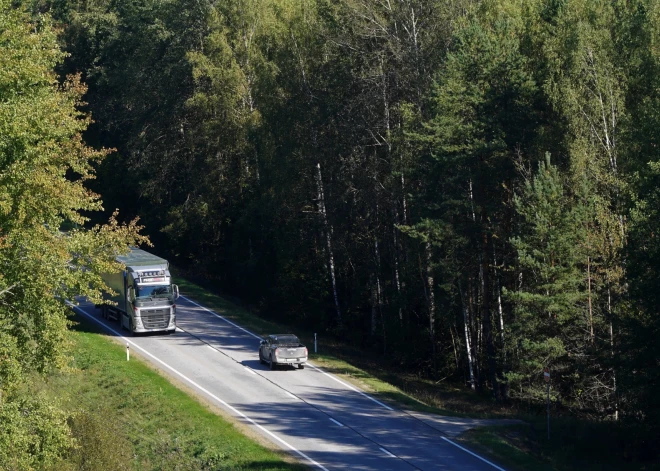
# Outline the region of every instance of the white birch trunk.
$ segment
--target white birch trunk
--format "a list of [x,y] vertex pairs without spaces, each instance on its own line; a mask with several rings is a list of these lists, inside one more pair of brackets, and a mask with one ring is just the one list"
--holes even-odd
[[[610,322],[609,323],[610,345],[610,352],[612,359],[614,356],[614,350],[613,327],[613,318],[611,310],[611,290],[608,286],[608,314]],[[614,419],[618,421],[619,415],[619,407],[617,390],[616,375],[616,370],[612,367],[613,392],[615,407]]]
[[462,306],[464,319],[464,326],[466,346],[466,350],[468,361],[470,380],[471,389],[475,391],[475,380],[473,364],[473,360],[470,342],[470,335],[468,307],[466,304],[465,298],[459,282],[459,289],[462,302]]
[[[397,304],[399,304],[398,312],[400,327],[403,323],[403,311],[401,305],[401,285],[399,271],[399,247],[398,242],[397,231],[396,227],[393,227],[394,259],[394,266],[395,284],[397,291]],[[397,213],[395,212],[395,218]]]
[[375,337],[377,325],[377,297],[373,274],[371,274],[370,277],[371,304],[371,309],[370,332],[371,337]]
[[331,280],[334,300],[338,322],[341,326],[342,320],[341,311],[338,296],[335,273],[334,254],[333,254],[331,238],[332,228],[328,221],[324,198],[324,194],[323,187],[321,169],[320,163],[317,163],[317,170],[316,175],[318,195],[318,200],[319,210],[323,219],[329,260],[328,261],[329,272]]
[[[593,320],[592,305],[591,282],[590,259],[589,255],[587,258],[587,270],[588,304],[589,327],[590,333],[590,340],[593,345],[595,336],[594,337]],[[609,305],[609,298],[608,303]]]
[[429,329],[432,346],[433,361],[435,362],[435,309],[434,286],[434,280],[431,269],[432,254],[430,241],[426,241],[425,245],[426,259],[426,279],[428,291],[429,326]]
[[493,244],[493,268],[495,275],[498,308],[499,320],[500,334],[502,343],[502,347],[504,352],[506,363],[506,350],[504,347],[505,336],[504,333],[504,329],[503,312],[501,296],[501,286],[500,282],[499,271],[497,268],[497,264],[495,244]]

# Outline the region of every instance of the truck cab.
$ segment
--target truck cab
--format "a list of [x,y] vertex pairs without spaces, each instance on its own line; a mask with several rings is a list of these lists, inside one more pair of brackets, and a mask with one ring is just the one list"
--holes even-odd
[[179,296],[178,287],[171,283],[171,276],[169,270],[161,266],[152,266],[150,267],[133,267],[127,272],[128,277],[127,296],[130,305],[126,316],[122,317],[122,326],[136,333],[159,331],[169,331],[173,332],[176,328],[176,300]]
[[119,272],[106,274],[102,277],[106,283],[116,294],[103,296],[112,303],[101,305],[103,318],[117,319],[122,327],[134,333],[159,332],[173,333],[176,329],[176,301],[180,295],[177,285],[173,284],[168,261],[138,248],[131,248],[128,254],[117,257],[117,261],[124,265],[125,269]]

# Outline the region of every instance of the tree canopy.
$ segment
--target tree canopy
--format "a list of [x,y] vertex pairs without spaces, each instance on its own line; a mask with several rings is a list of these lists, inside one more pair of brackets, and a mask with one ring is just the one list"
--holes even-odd
[[[657,421],[657,389],[660,378],[655,334],[660,330],[658,217],[659,1],[407,0],[240,0],[201,2],[187,0],[31,1],[30,16],[3,0],[0,66],[1,256],[2,348],[31,355],[0,364],[6,378],[18,378],[27,361],[37,371],[64,364],[66,321],[62,299],[100,293],[99,272],[125,241],[139,241],[133,218],[139,216],[159,251],[189,273],[214,280],[224,291],[240,296],[264,315],[300,323],[377,352],[387,351],[393,366],[403,366],[431,379],[451,378],[469,388],[490,390],[499,401],[520,400],[541,405],[544,367],[553,370],[553,402],[573,412],[598,419]],[[127,226],[108,219],[97,194],[112,208],[120,207]],[[87,230],[59,231],[65,222]]]

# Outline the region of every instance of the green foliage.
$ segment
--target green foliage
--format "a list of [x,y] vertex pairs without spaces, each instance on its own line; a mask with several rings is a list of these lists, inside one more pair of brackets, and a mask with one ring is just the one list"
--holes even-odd
[[[87,141],[119,150],[99,166],[99,180],[88,184],[124,213],[142,216],[158,249],[201,278],[241,297],[264,313],[346,337],[434,380],[446,377],[484,389],[500,382],[501,397],[540,399],[542,367],[554,367],[555,398],[567,407],[593,416],[648,419],[656,407],[644,382],[654,384],[657,368],[652,340],[657,323],[655,192],[658,155],[659,3],[655,0],[613,1],[470,1],[238,0],[218,2],[130,0],[77,2],[35,1],[35,11],[51,11],[62,26],[61,40],[70,54],[60,66],[63,96],[79,104],[76,81],[65,82],[65,73],[81,73],[90,87],[86,99],[96,121],[86,130]],[[72,231],[76,267],[98,256],[91,246],[106,235]],[[88,293],[98,295],[94,269],[57,272],[70,285],[90,286]],[[49,198],[22,199],[7,189],[0,208],[17,207],[27,219],[33,206]],[[31,333],[0,342],[5,350],[26,350]],[[50,355],[60,340],[44,336],[33,344]],[[26,136],[40,128],[2,120]],[[8,325],[30,333],[32,321],[18,318]],[[553,154],[553,165],[543,162],[536,172],[536,160],[546,152]],[[335,302],[343,313],[343,329],[337,330]],[[29,254],[49,259],[40,242]],[[37,309],[42,325],[58,322]],[[51,69],[62,54],[49,48]],[[66,175],[86,178],[84,168]],[[28,246],[11,253],[19,259]],[[86,209],[99,207],[93,196]],[[56,209],[52,228],[61,223]]]
[[514,315],[507,330],[508,346],[507,351],[512,363],[508,376],[513,394],[529,398],[541,399],[545,388],[542,382],[542,373],[544,366],[552,369],[555,387],[566,388],[576,367],[575,361],[584,356],[586,322],[586,292],[581,268],[585,257],[582,242],[587,234],[583,210],[571,195],[566,181],[546,155],[546,162],[540,161],[537,174],[525,182],[524,191],[514,199],[515,208],[521,219],[518,235],[511,242],[518,255],[519,285],[515,291],[507,291],[508,298],[515,306]]
[[25,470],[40,469],[58,460],[68,449],[72,444],[65,413],[54,404],[44,398],[26,392],[0,403],[0,470]]
[[26,12],[9,1],[1,0],[0,5],[0,195],[0,356],[0,433],[2,437],[2,463],[12,469],[31,469],[53,461],[70,446],[71,440],[64,414],[53,404],[39,400],[20,388],[30,372],[45,373],[68,364],[69,326],[67,301],[81,294],[98,301],[104,288],[100,274],[115,266],[114,257],[130,243],[146,241],[135,222],[120,226],[113,217],[107,225],[93,227],[89,230],[74,229],[66,233],[59,231],[63,224],[78,226],[88,221],[81,213],[101,209],[101,199],[84,185],[94,176],[93,168],[108,152],[92,150],[83,143],[81,135],[91,120],[79,111],[85,88],[76,75],[59,82],[53,68],[65,57],[57,45],[55,32],[48,17],[40,17],[32,22]]

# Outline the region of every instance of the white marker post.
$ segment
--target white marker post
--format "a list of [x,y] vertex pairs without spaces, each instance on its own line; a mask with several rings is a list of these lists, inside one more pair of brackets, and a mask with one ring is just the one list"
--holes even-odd
[[126,356],[128,362],[130,358],[129,349],[129,345],[127,342],[126,347]]
[[550,373],[548,367],[544,367],[544,379],[547,385],[547,437],[549,441],[550,439],[550,402],[549,398],[550,382]]

